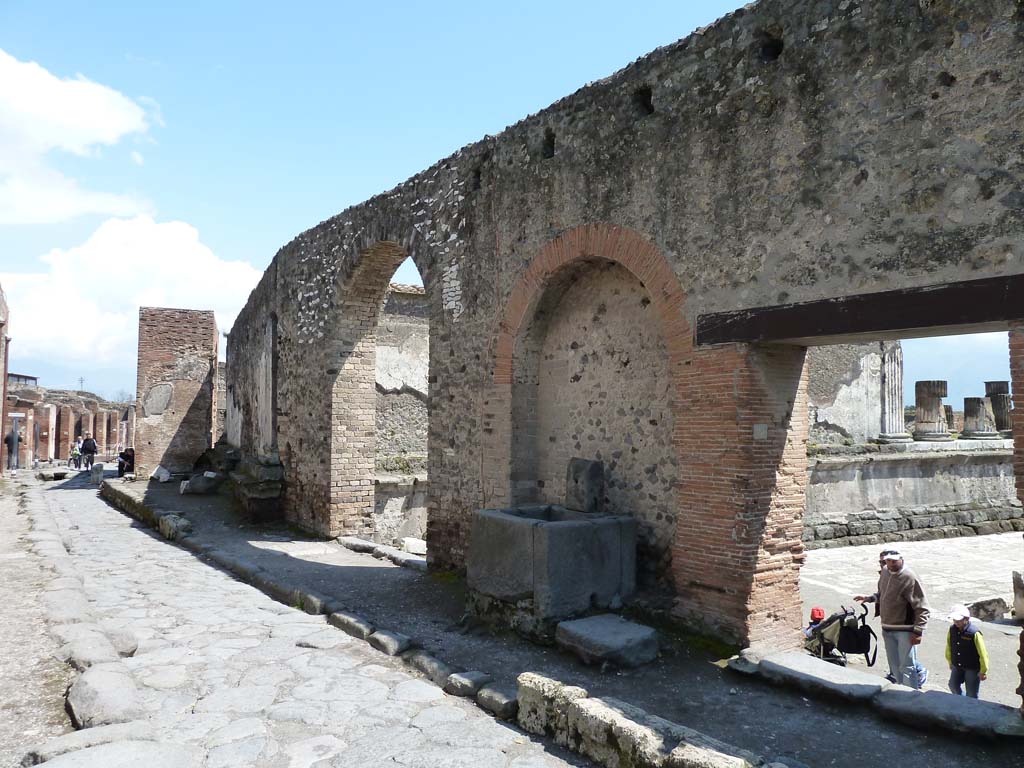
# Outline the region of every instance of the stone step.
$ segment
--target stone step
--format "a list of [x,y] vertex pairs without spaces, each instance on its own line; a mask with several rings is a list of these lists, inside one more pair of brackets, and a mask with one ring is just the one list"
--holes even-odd
[[586,664],[601,664],[606,662],[623,667],[635,667],[654,660],[658,654],[658,640],[654,629],[637,623],[628,621],[615,614],[603,614],[581,619],[560,622],[556,629],[556,643],[561,647],[580,657]]

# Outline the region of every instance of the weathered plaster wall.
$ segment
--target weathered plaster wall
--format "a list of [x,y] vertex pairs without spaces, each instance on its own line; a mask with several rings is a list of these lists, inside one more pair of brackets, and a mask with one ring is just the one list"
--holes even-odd
[[[858,2],[854,0],[762,0],[459,152],[392,189],[301,234],[280,250],[231,334],[239,369],[229,361],[229,387],[249,392],[260,330],[273,312],[279,319],[279,425],[290,515],[316,530],[357,529],[371,512],[374,441],[364,433],[375,409],[358,392],[373,392],[365,366],[376,331],[374,316],[394,267],[408,254],[421,271],[430,307],[429,542],[434,566],[462,566],[471,509],[509,503],[511,474],[506,377],[516,359],[516,329],[561,260],[598,256],[627,264],[652,295],[667,347],[678,409],[673,437],[680,463],[673,564],[678,614],[688,621],[716,620],[720,634],[746,640],[794,642],[801,617],[794,586],[800,561],[806,428],[802,351],[730,345],[693,349],[691,329],[698,314],[1024,272],[1024,163],[1019,150],[1024,111],[1024,11],[1016,0]],[[257,452],[244,427],[256,414],[237,390],[244,450]]]
[[[189,473],[196,458],[211,445],[214,422],[214,384],[217,362],[218,334],[213,312],[205,311],[143,307],[139,314],[139,328],[137,406],[140,410],[136,423],[136,471],[145,478],[160,465],[172,473]],[[91,427],[94,421],[92,414],[82,414]]]
[[403,537],[424,538],[426,533],[428,483],[425,475],[394,475],[378,474],[375,481],[375,493],[372,540],[380,543],[399,544]]
[[864,443],[879,436],[882,416],[882,355],[886,346],[899,342],[876,342],[868,344],[823,346],[810,348],[807,354],[809,368],[810,440],[820,444],[841,443]]

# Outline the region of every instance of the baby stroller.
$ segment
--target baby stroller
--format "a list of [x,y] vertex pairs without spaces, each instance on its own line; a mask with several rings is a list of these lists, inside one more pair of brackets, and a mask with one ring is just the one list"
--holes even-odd
[[822,660],[845,667],[848,663],[847,654],[863,654],[868,667],[874,666],[877,655],[877,637],[867,622],[868,607],[862,606],[862,613],[858,616],[855,610],[841,606],[841,610],[834,613],[809,630],[809,635],[805,642],[806,650]]

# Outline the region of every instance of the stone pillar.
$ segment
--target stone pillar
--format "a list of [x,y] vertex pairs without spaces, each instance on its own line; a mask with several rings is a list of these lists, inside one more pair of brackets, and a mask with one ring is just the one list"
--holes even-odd
[[1012,433],[1012,427],[1010,415],[1011,403],[1009,381],[994,381],[985,383],[985,394],[991,401],[996,423],[996,427],[1004,437],[1010,437]]
[[948,430],[952,432],[956,431],[955,414],[951,405],[943,405],[943,411]]
[[57,429],[56,448],[55,459],[66,461],[70,455],[70,447],[74,440],[74,435],[75,425],[73,412],[71,406],[60,406],[57,417]]
[[35,457],[42,461],[49,461],[55,459],[56,439],[56,420],[57,408],[52,405],[39,405],[34,408],[35,422],[38,429],[38,442],[35,447]]
[[95,414],[89,410],[82,410],[80,417],[81,418],[79,435],[84,439],[87,433],[93,433],[94,429]]
[[125,447],[134,447],[135,443],[136,423],[136,405],[129,405],[128,412],[128,417],[126,423],[126,434]]
[[106,453],[107,429],[107,412],[103,410],[98,410],[94,416],[94,432],[93,436],[96,442],[98,455],[96,460],[102,460]]
[[947,441],[952,439],[947,421],[945,410],[941,399],[947,395],[947,381],[916,381],[915,386],[915,392],[916,422],[913,436],[915,440],[930,441]]
[[966,439],[998,439],[1002,437],[996,427],[996,423],[990,398],[969,397],[964,399],[964,426],[960,437]]
[[881,385],[881,397],[882,413],[879,438],[881,443],[906,442],[912,439],[905,427],[903,390],[903,358],[901,345],[897,343],[884,350],[882,356]]

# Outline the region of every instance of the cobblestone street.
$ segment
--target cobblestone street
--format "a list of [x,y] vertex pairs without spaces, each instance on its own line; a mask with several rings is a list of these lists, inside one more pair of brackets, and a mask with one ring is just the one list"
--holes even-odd
[[[326,624],[324,616],[312,616],[279,603],[140,529],[96,497],[94,488],[43,491],[34,484],[28,486],[26,507],[38,532],[36,538],[52,545],[63,537],[76,577],[66,562],[43,600],[51,619],[113,632],[130,633],[139,643],[133,656],[118,660],[97,658],[87,675],[119,683],[115,692],[98,686],[86,709],[101,723],[107,718],[136,721],[131,725],[90,728],[66,738],[64,747],[114,739],[77,753],[75,766],[209,766],[376,766],[388,763],[405,766],[501,766],[505,768],[538,768],[568,764],[517,730],[493,720],[472,705],[411,674],[396,661]],[[28,746],[61,729],[19,731],[13,718],[0,727],[1,755],[21,755]],[[44,687],[33,694],[59,710],[63,688]],[[4,680],[17,671],[18,661],[8,654],[3,658]],[[52,749],[44,754],[54,766],[66,764]],[[11,506],[5,496],[4,519],[9,520]],[[71,638],[67,623],[55,628]]]

